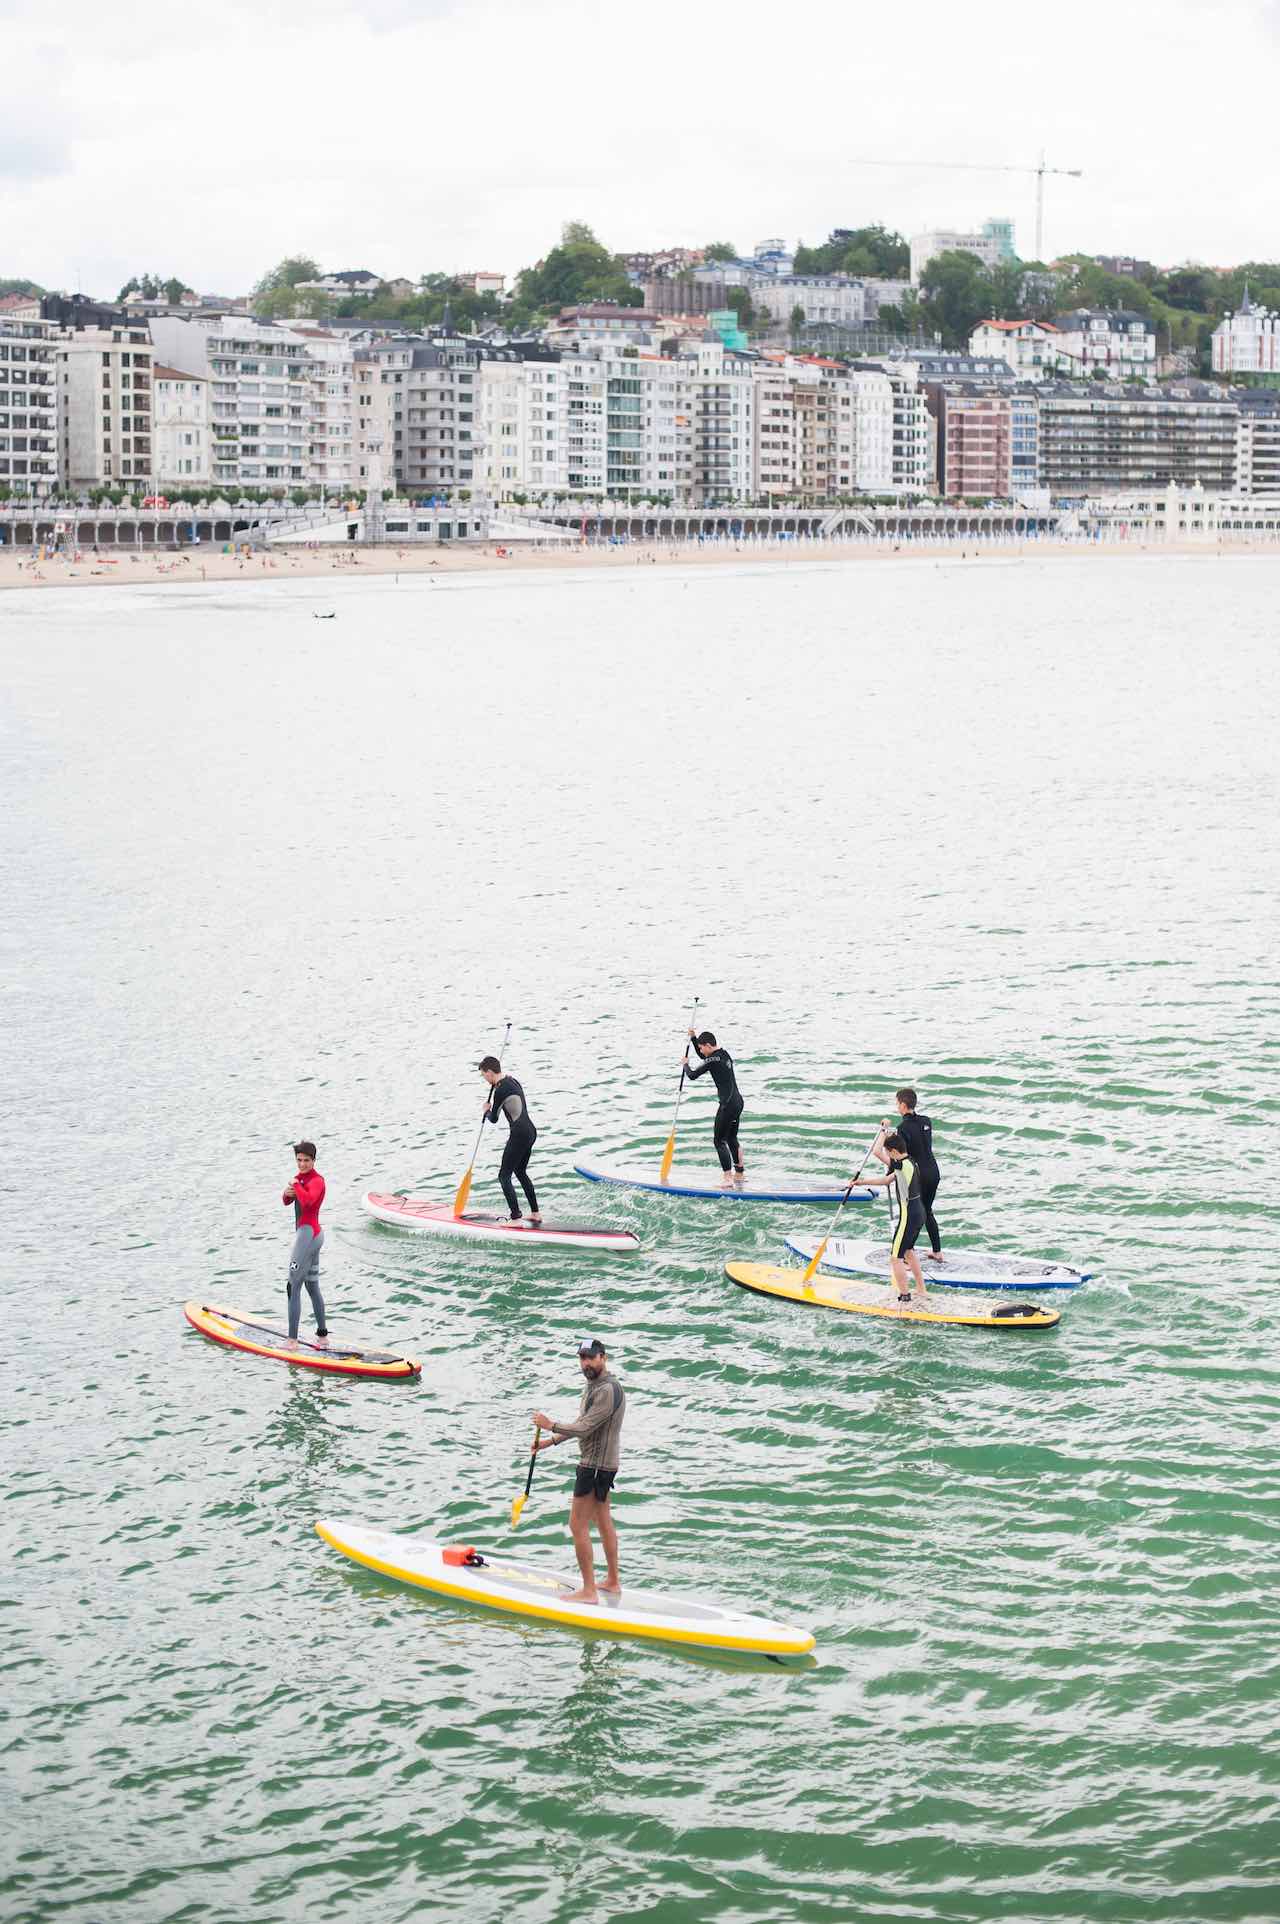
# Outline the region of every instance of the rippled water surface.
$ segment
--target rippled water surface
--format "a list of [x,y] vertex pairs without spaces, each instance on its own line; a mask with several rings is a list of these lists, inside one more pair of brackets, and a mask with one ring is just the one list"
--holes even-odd
[[[8,595],[1,603],[4,1137],[0,1182],[4,1339],[4,1916],[27,1920],[511,1920],[944,1920],[1267,1920],[1280,1916],[1277,1792],[1277,1023],[1276,562],[1133,560],[877,563]],[[916,1329],[765,1300],[724,1281],[727,1256],[780,1260],[785,1232],[823,1226],[823,1212],[684,1202],[586,1187],[570,1171],[582,1148],[659,1159],[690,997],[739,1058],[748,1163],[798,1173],[848,1171],[904,1078],[935,1118],[946,1238],[1104,1269],[1043,1335]],[[630,1398],[616,1505],[625,1579],[694,1587],[813,1628],[814,1667],[788,1672],[482,1617],[349,1566],[313,1534],[316,1516],[349,1515],[567,1564],[568,1451],[544,1460],[515,1543],[506,1527],[537,1405],[573,1409],[577,1336],[604,1335]],[[535,1167],[549,1210],[629,1224],[644,1244],[632,1259],[460,1248],[375,1226],[358,1208],[368,1186],[449,1195],[470,1154],[483,1090],[472,1065],[507,1019],[540,1136]],[[422,1354],[417,1386],[318,1380],[214,1347],[184,1325],[180,1304],[197,1293],[279,1314],[290,1226],[278,1198],[298,1133],[316,1136],[328,1185],[324,1279],[334,1324]],[[685,1101],[680,1160],[711,1163],[706,1085]],[[498,1202],[488,1141],[474,1197]]]

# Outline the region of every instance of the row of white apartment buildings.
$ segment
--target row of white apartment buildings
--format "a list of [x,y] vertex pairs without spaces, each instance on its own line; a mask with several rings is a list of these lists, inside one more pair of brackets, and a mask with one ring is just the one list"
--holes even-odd
[[861,492],[914,496],[930,491],[933,449],[929,412],[912,369],[857,368],[787,355],[742,356],[717,342],[698,342],[671,356],[622,348],[550,362],[485,362],[480,366],[481,481],[494,498],[562,493],[720,505],[782,498],[815,503]]

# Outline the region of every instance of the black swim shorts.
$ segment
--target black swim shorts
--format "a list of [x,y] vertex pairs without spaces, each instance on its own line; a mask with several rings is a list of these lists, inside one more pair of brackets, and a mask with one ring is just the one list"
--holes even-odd
[[579,1466],[576,1472],[574,1491],[574,1497],[592,1497],[601,1502],[607,1502],[617,1474],[616,1469],[603,1469]]

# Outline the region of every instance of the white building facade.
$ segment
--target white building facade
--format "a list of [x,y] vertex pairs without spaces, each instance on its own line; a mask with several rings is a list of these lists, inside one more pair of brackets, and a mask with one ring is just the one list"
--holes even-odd
[[910,239],[910,277],[913,286],[919,286],[922,274],[931,260],[943,252],[956,251],[972,254],[990,268],[1012,260],[1015,256],[1012,222],[1001,217],[987,220],[979,232],[942,229],[927,230]]
[[91,327],[64,331],[57,339],[58,381],[58,429],[61,475],[71,489],[107,487],[149,492],[155,475],[153,438],[152,383],[153,348],[145,322],[135,326]]
[[206,485],[212,480],[208,379],[155,363],[152,370],[154,473],[158,488]]
[[56,351],[48,324],[36,319],[13,320],[0,317],[0,498],[41,500],[54,492],[58,482],[59,413]]
[[1266,308],[1254,307],[1246,286],[1239,309],[1233,314],[1226,315],[1212,334],[1212,367],[1216,374],[1265,374],[1280,375],[1280,317]]
[[1089,377],[1098,369],[1117,381],[1153,381],[1156,359],[1155,325],[1141,313],[1119,309],[1080,309],[1054,316],[1062,367],[1074,378]]
[[1003,360],[1021,380],[1037,381],[1052,378],[1064,365],[1058,329],[1051,323],[1034,320],[1007,320],[991,319],[982,322],[972,331],[969,342],[970,356]]

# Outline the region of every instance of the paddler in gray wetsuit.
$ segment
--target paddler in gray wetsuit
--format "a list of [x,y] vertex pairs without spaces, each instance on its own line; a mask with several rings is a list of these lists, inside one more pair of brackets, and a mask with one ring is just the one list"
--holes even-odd
[[[538,1429],[552,1432],[547,1438],[538,1438],[537,1450],[552,1448],[572,1435],[578,1437],[580,1454],[570,1515],[570,1527],[583,1586],[563,1600],[599,1604],[601,1591],[614,1598],[622,1595],[618,1567],[618,1544],[609,1504],[620,1458],[620,1434],[626,1406],[625,1391],[608,1369],[605,1345],[596,1338],[579,1343],[579,1360],[585,1382],[577,1422],[564,1424],[537,1410],[532,1418]],[[590,1531],[596,1529],[607,1563],[606,1580],[596,1589]]]

